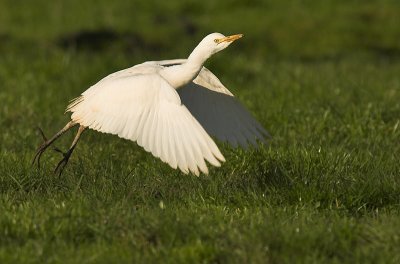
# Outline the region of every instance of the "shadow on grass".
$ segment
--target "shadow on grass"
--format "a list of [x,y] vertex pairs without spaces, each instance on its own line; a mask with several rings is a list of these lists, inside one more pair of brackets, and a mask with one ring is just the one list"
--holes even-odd
[[147,50],[151,52],[155,52],[162,49],[163,47],[161,43],[151,43],[147,41],[142,37],[135,33],[121,33],[111,29],[100,29],[96,30],[85,30],[79,31],[61,36],[56,40],[56,45],[64,49],[74,49],[80,51],[100,51],[105,50],[117,44],[121,45],[126,48],[126,52],[132,51],[132,49]]

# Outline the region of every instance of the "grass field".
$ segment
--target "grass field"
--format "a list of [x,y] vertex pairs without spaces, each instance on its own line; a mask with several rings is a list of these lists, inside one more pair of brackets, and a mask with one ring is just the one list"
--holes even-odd
[[[121,1],[15,1],[1,0],[0,8],[0,263],[330,263],[400,263],[400,29],[399,24],[400,2],[396,0],[368,1],[211,1],[165,1],[161,3]],[[225,34],[244,33],[245,37],[210,60],[207,65],[254,115],[274,137],[269,145],[247,150],[235,149],[219,144],[227,161],[221,168],[211,169],[209,176],[184,175],[159,161],[133,143],[114,136],[89,131],[85,133],[61,178],[52,173],[61,156],[51,150],[44,155],[42,171],[30,165],[35,151],[41,140],[35,126],[41,126],[48,136],[59,130],[70,118],[63,112],[69,101],[107,74],[143,61],[186,57],[203,36],[215,30]],[[72,132],[55,144],[65,150],[74,136]]]

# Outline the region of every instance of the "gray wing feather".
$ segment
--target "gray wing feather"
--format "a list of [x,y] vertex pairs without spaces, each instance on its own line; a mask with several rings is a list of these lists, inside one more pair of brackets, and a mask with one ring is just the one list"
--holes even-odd
[[257,141],[265,143],[270,136],[268,133],[238,101],[234,97],[207,89],[195,83],[191,83],[177,90],[182,102],[208,133],[221,141],[229,143],[233,147],[241,146],[242,147],[247,147],[250,145],[257,146]]
[[[221,141],[229,143],[233,147],[241,146],[246,148],[250,145],[257,146],[257,141],[266,142],[270,135],[245,108],[242,104],[235,99],[233,95],[220,81],[211,71],[203,67],[193,82],[177,90],[182,102],[208,133]],[[162,66],[167,67],[184,63],[187,59],[176,59],[174,60],[169,60],[149,62]]]

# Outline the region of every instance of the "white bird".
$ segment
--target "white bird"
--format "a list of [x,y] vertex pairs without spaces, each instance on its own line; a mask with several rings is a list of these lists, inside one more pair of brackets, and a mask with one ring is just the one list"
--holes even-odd
[[207,161],[214,166],[220,166],[225,159],[210,135],[233,146],[241,145],[246,148],[249,144],[256,145],[258,141],[264,142],[269,135],[247,110],[236,101],[232,94],[220,81],[214,74],[203,66],[206,60],[216,53],[226,48],[234,41],[242,37],[242,34],[226,36],[216,32],[208,35],[200,42],[187,59],[145,62],[109,75],[85,91],[68,105],[66,112],[71,112],[71,121],[50,139],[46,139],[41,129],[44,142],[38,149],[32,163],[37,160],[39,167],[41,155],[54,141],[72,127],[79,125],[77,134],[69,150],[63,153],[64,157],[58,164],[55,171],[61,174],[71,155],[83,131],[88,128],[101,132],[118,135],[119,137],[135,141],[146,150],[170,165],[174,169],[178,168],[185,174],[191,172],[198,176],[200,172],[208,174]]

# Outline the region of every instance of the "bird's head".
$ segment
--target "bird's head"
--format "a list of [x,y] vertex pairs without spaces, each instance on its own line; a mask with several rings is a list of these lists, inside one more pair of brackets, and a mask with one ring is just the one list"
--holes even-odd
[[222,35],[224,34],[218,33],[212,33],[208,35],[200,42],[199,46],[207,50],[212,54],[214,54],[226,48],[232,43],[236,40],[241,38],[242,36],[243,38],[243,34],[238,34],[227,36]]
[[238,34],[229,36],[225,36],[220,33],[211,33],[204,38],[197,46],[193,51],[189,57],[189,59],[193,59],[202,63],[214,54],[226,48],[233,42],[243,36],[242,34]]

